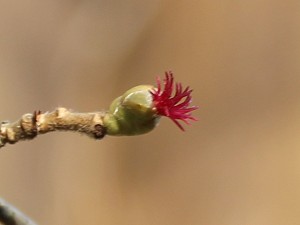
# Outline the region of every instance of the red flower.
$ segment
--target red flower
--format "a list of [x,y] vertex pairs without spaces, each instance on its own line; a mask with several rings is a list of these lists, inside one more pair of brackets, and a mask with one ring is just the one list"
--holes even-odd
[[177,121],[181,120],[187,124],[189,124],[189,120],[197,121],[197,119],[192,116],[191,112],[199,108],[196,106],[190,106],[191,101],[192,97],[191,94],[192,90],[187,87],[183,90],[181,83],[175,83],[175,93],[172,97],[172,93],[174,89],[174,80],[173,75],[171,71],[165,72],[164,89],[162,89],[161,85],[161,81],[159,77],[157,77],[157,89],[154,89],[150,92],[153,98],[155,109],[158,115],[169,117],[183,132],[184,130],[183,126]]

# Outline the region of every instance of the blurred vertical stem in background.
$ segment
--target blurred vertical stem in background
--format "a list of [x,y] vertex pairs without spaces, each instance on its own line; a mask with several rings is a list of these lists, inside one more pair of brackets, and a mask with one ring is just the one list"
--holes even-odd
[[25,215],[13,206],[8,203],[4,200],[0,198],[0,222],[6,225],[38,225],[30,219]]

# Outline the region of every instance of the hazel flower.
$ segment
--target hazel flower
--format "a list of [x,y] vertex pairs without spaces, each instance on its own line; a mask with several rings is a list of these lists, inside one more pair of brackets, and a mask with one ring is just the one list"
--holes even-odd
[[122,95],[117,98],[111,103],[110,107],[103,120],[108,134],[117,136],[126,135],[138,135],[147,133],[154,129],[159,122],[161,116],[169,117],[180,129],[184,131],[183,126],[178,122],[183,120],[187,125],[191,121],[196,121],[197,119],[193,117],[191,113],[199,107],[194,106],[190,106],[192,98],[191,95],[192,90],[189,87],[183,88],[181,83],[174,83],[173,73],[167,71],[162,85],[161,79],[157,78],[157,88],[151,85],[139,85],[128,90]]
[[[183,132],[184,130],[183,126],[178,121],[182,121],[190,125],[189,120],[196,121],[197,119],[192,116],[191,112],[199,108],[196,106],[190,106],[192,99],[191,95],[192,91],[188,86],[184,90],[181,83],[175,83],[174,87],[174,79],[173,74],[170,70],[169,72],[165,72],[165,77],[163,81],[164,85],[164,88],[162,88],[162,83],[159,77],[157,79],[157,88],[150,91],[153,98],[153,102],[155,107],[155,109],[158,115],[169,117]],[[173,93],[175,88],[175,93]]]

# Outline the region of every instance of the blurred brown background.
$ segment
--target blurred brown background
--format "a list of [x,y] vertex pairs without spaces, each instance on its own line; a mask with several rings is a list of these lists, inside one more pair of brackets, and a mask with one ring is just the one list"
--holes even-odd
[[0,151],[0,195],[36,220],[39,224],[140,225],[281,225],[300,224],[300,91],[300,2],[291,0],[213,1],[206,0],[194,1],[160,0],[146,1],[130,0],[120,1],[25,0],[21,1],[2,1],[0,9],[0,89],[1,101],[0,120],[15,120],[25,113],[38,109],[47,111],[61,105],[79,111],[93,111],[107,108],[111,100],[127,89],[138,84],[154,84],[156,75],[172,68],[177,80],[193,88],[194,104],[201,107],[195,114],[199,121],[188,127],[184,134],[170,120],[164,119],[156,130],[144,136],[132,137],[108,137],[98,142],[73,133],[55,133],[41,136],[32,141],[7,146]]

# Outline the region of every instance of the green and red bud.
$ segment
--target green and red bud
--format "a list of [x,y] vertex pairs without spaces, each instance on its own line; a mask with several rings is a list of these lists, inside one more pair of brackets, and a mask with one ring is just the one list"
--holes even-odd
[[112,103],[104,119],[104,125],[107,130],[107,134],[119,136],[124,135],[137,135],[147,133],[154,129],[154,128],[158,123],[161,116],[169,117],[181,130],[184,130],[182,126],[178,121],[179,120],[189,124],[188,120],[196,120],[191,114],[191,112],[199,107],[193,106],[190,107],[192,90],[188,87],[183,90],[181,83],[176,83],[175,88],[175,94],[173,95],[174,86],[173,75],[171,72],[166,72],[164,82],[164,89],[161,88],[161,83],[159,77],[157,81],[158,88],[150,85],[141,85],[130,89],[121,96],[115,99]]

